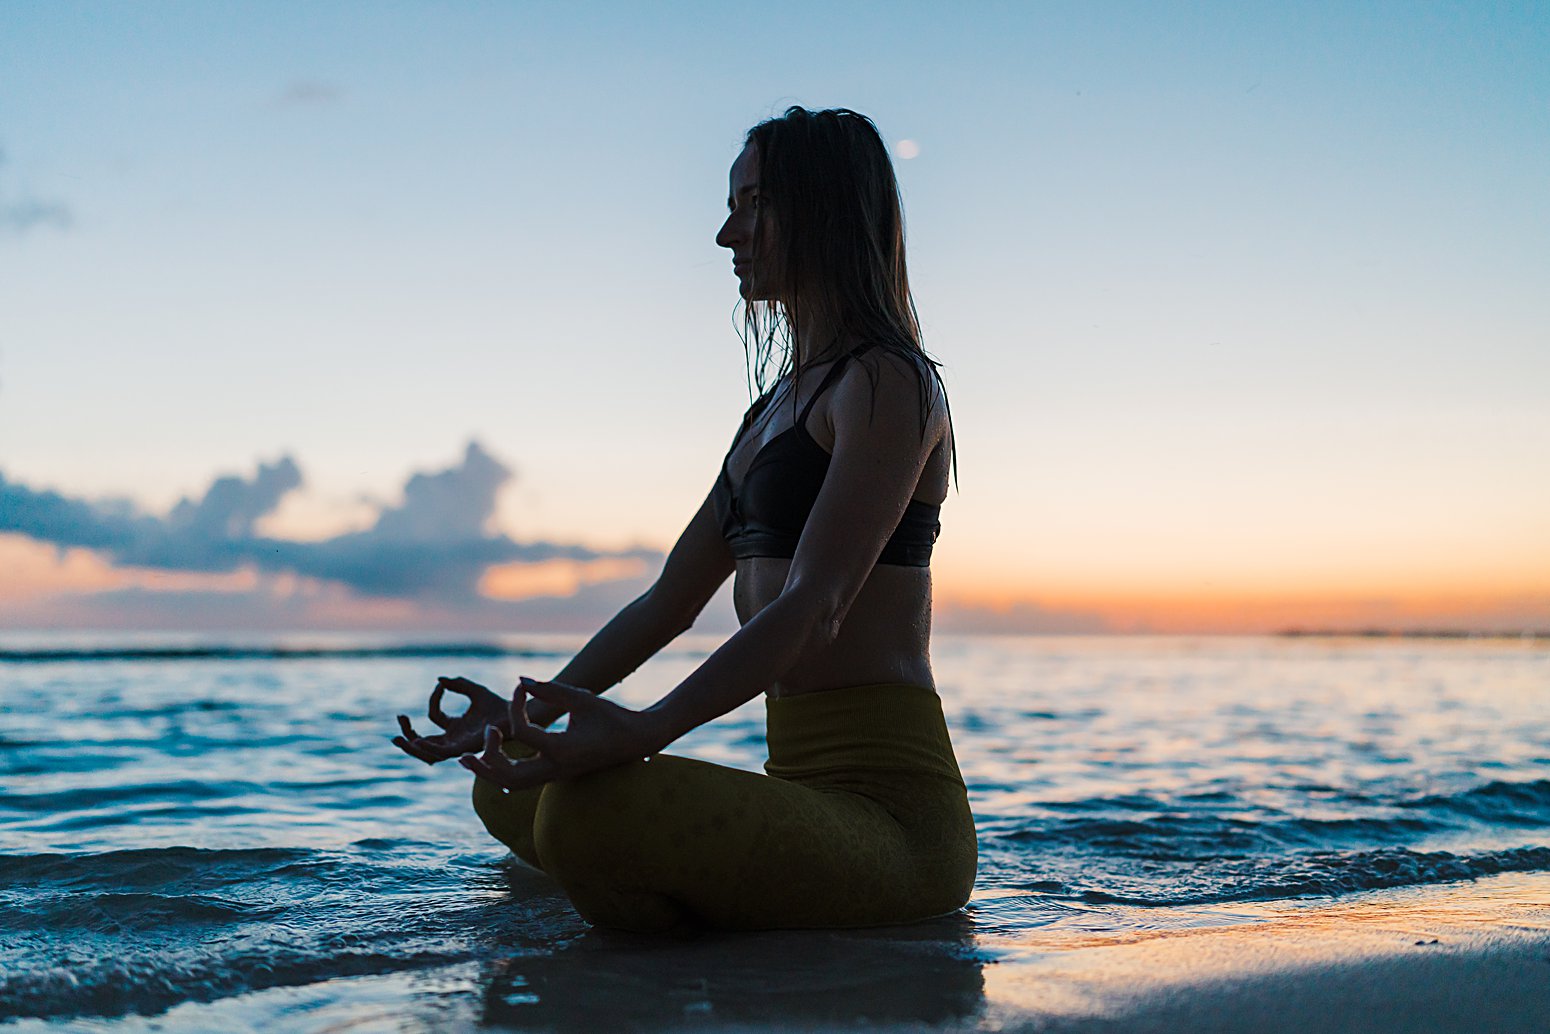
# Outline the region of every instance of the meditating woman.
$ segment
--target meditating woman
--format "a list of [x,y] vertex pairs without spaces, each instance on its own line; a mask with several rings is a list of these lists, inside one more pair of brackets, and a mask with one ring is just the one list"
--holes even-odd
[[[421,738],[402,715],[398,747],[431,764],[456,756],[474,775],[473,806],[492,835],[559,882],[586,921],[637,931],[843,927],[899,923],[951,912],[967,901],[977,865],[975,831],[930,668],[931,553],[954,462],[946,395],[934,361],[925,356],[907,278],[899,191],[886,147],[870,119],[848,110],[793,109],[753,127],[730,172],[729,214],[715,241],[729,250],[742,297],[758,399],[749,408],[709,494],[672,549],[654,585],[604,626],[550,682],[523,679],[509,702],[465,679],[441,679],[431,693],[429,716],[444,731]],[[629,710],[599,697],[688,628],[729,575],[741,628],[671,692],[644,711]],[[763,775],[659,753],[688,731],[765,694],[769,759]],[[466,713],[448,718],[440,706],[446,690],[470,698]],[[563,732],[545,728],[568,712]]]

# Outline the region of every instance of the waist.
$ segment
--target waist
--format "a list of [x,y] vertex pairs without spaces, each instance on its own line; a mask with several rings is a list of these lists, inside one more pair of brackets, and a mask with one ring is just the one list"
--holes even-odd
[[875,772],[908,772],[953,785],[961,794],[963,783],[949,737],[939,698],[931,688],[905,683],[878,683],[818,691],[766,700],[768,757],[765,769],[768,775],[801,783],[818,782],[835,785],[837,776]]
[[[809,656],[782,677],[782,683],[797,692],[889,682],[929,687],[934,683],[929,660],[932,607],[932,573],[929,567],[879,565],[871,569],[851,605],[833,643]],[[781,596],[791,578],[792,559],[770,557],[737,559],[732,596],[739,623],[745,625]]]

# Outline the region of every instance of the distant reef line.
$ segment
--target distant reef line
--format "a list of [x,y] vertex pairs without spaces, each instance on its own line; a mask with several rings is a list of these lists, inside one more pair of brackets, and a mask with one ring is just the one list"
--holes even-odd
[[1436,629],[1393,629],[1387,628],[1325,629],[1293,627],[1276,631],[1273,635],[1289,638],[1366,638],[1476,640],[1550,640],[1550,630],[1527,629],[1518,631],[1479,630],[1442,628]]

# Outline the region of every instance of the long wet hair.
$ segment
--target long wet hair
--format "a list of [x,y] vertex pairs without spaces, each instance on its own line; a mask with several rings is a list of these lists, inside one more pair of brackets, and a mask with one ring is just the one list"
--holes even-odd
[[[743,307],[742,334],[751,389],[759,396],[750,412],[750,422],[783,377],[792,375],[793,414],[800,380],[808,367],[838,357],[841,342],[856,341],[873,346],[857,360],[867,369],[875,399],[878,376],[875,353],[883,350],[907,360],[917,372],[922,437],[940,386],[944,406],[947,398],[936,361],[926,354],[906,271],[904,222],[898,182],[886,147],[872,119],[848,109],[811,110],[796,106],[751,128],[744,142],[757,148],[760,213],[754,235],[769,231],[764,218],[774,221],[774,265],[782,282],[779,300],[747,302]],[[809,321],[833,328],[836,337],[802,358],[796,346],[801,327]],[[956,479],[956,444],[951,461]]]

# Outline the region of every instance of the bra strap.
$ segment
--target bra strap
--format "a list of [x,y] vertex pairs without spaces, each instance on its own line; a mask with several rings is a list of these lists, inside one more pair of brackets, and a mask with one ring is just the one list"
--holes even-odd
[[836,359],[816,390],[807,403],[801,413],[796,426],[805,427],[809,415],[818,398],[825,392],[838,377],[842,371],[848,359],[858,357],[873,346],[870,342],[859,346],[848,353]]

